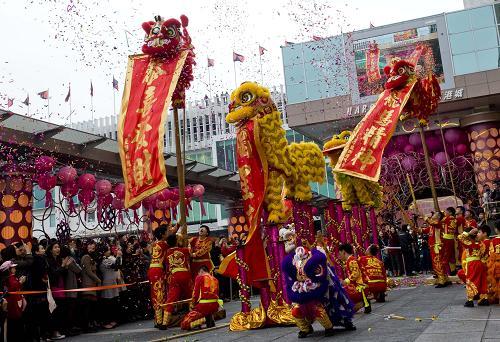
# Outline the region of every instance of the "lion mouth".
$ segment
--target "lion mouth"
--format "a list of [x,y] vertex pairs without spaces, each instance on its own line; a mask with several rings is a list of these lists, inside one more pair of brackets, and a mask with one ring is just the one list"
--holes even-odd
[[171,40],[169,39],[155,38],[147,41],[147,46],[150,47],[161,47],[170,44]]

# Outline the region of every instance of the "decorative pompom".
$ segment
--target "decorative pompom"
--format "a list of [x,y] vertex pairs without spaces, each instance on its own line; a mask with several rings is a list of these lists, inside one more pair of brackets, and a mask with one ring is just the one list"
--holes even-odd
[[183,27],[187,27],[189,22],[188,17],[185,15],[181,15],[180,18],[181,22]]
[[384,73],[387,75],[389,75],[391,70],[391,67],[387,65],[387,66],[384,67]]

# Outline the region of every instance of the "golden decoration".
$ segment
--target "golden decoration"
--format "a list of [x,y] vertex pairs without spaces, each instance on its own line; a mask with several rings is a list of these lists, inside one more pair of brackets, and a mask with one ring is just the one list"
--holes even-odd
[[476,131],[472,131],[471,134],[471,136],[472,140],[476,140],[479,134],[480,133]]
[[237,219],[237,218],[233,216],[234,217],[231,217],[230,221],[232,224],[236,224],[238,220]]
[[477,144],[477,148],[480,150],[484,149],[486,145],[484,140],[483,139],[479,139],[481,140],[478,140],[476,144]]
[[157,229],[159,225],[158,222],[154,221],[151,223],[152,230],[153,230]]
[[489,138],[488,140],[487,138],[486,145],[490,148],[494,148],[496,145],[496,140],[493,138]]
[[3,193],[6,187],[6,183],[5,179],[0,179],[0,192],[2,192]]
[[22,193],[18,198],[18,202],[21,207],[27,207],[29,204],[29,200],[28,196],[24,193]]
[[155,218],[159,219],[163,218],[163,211],[159,209],[155,210],[154,214]]
[[0,244],[0,250],[2,250],[6,248],[5,244],[1,243]]
[[496,176],[496,172],[494,171],[489,171],[488,170],[487,175],[488,180],[491,180],[492,181],[496,179],[497,178]]
[[235,229],[237,232],[241,232],[243,228],[241,225],[237,225],[236,224]]
[[488,160],[493,157],[493,151],[491,150],[487,150],[483,152],[483,157],[487,160]]
[[488,170],[489,168],[489,163],[487,161],[483,160],[482,162],[481,160],[480,167],[483,170]]
[[485,173],[481,172],[479,173],[478,174],[478,179],[482,182],[483,182],[486,180],[486,176]]
[[253,309],[247,313],[239,312],[234,315],[231,319],[229,329],[232,331],[242,331],[261,328],[265,325],[266,319],[266,313],[261,304],[259,307]]
[[493,169],[498,169],[500,165],[500,160],[496,159],[492,159],[494,160],[491,160],[490,164]]
[[166,209],[165,212],[165,217],[168,219],[172,218],[171,217],[171,213],[169,209]]
[[276,323],[283,325],[295,325],[295,320],[291,313],[291,309],[285,302],[284,305],[279,305],[277,301],[271,300],[268,309],[267,315],[269,319]]
[[12,207],[15,203],[15,197],[9,194],[8,195],[4,195],[2,198],[2,205],[7,208],[8,208]]
[[495,128],[490,128],[489,131],[490,136],[494,137],[494,138],[498,136],[500,130],[499,130]]
[[0,224],[3,224],[5,222],[6,218],[7,218],[5,213],[4,211],[0,211]]
[[244,222],[245,224],[245,217],[244,216],[240,216],[239,219],[239,223],[243,224]]
[[232,234],[234,230],[234,226],[230,225],[229,224],[228,229],[229,234]]
[[473,153],[476,149],[476,144],[473,142],[472,143],[471,141],[470,148]]
[[14,210],[10,213],[9,217],[11,222],[16,223],[20,223],[23,218],[23,215],[21,211],[19,210]]
[[6,240],[9,240],[13,238],[15,234],[15,231],[13,227],[10,226],[6,226],[2,228],[1,233],[1,237]]
[[31,210],[29,210],[25,212],[25,219],[27,223],[31,223],[32,221],[32,214]]
[[25,239],[28,238],[29,234],[29,228],[27,226],[23,225],[24,226],[19,227],[18,231],[18,235],[21,239]]
[[13,192],[18,192],[18,191],[22,190],[24,181],[20,178],[14,178],[10,180],[9,185]]

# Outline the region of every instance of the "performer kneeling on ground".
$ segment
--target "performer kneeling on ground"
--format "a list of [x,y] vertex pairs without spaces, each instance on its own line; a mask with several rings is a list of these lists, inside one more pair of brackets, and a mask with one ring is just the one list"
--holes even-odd
[[367,287],[363,279],[360,266],[357,259],[353,254],[354,253],[352,245],[347,243],[339,245],[339,256],[341,260],[345,262],[345,278],[342,282],[347,293],[350,298],[355,304],[355,310],[359,310],[364,305],[364,313],[368,314],[371,313],[371,305],[366,295]]
[[479,295],[478,306],[488,306],[489,304],[487,297],[488,288],[487,288],[486,269],[481,259],[485,252],[485,247],[483,243],[477,241],[478,229],[474,227],[469,233],[465,232],[458,236],[458,238],[462,244],[465,256],[465,261],[466,263],[463,269],[465,273],[465,279],[467,302],[463,305],[466,307],[474,307],[474,302],[473,301],[475,296]]
[[198,274],[196,278],[192,295],[191,307],[191,311],[186,315],[181,323],[181,328],[184,330],[188,330],[196,328],[206,323],[207,328],[215,326],[213,314],[217,312],[220,304],[218,296],[218,281],[215,277],[211,275],[207,266],[203,265],[200,266]]
[[368,247],[367,251],[367,255],[359,257],[359,263],[361,267],[363,278],[365,283],[368,287],[368,291],[373,294],[374,297],[377,302],[385,302],[385,293],[387,289],[387,281],[386,270],[382,261],[377,258],[379,250],[378,245],[373,244]]
[[325,336],[331,336],[334,332],[333,325],[343,326],[347,330],[356,330],[351,320],[354,313],[352,304],[342,287],[332,268],[327,265],[326,255],[318,249],[309,250],[305,247],[298,247],[295,251],[288,254],[282,262],[282,268],[286,278],[286,283],[289,299],[293,302],[292,314],[299,330],[298,338],[304,338],[313,332],[312,324],[316,319],[325,329]]
[[176,303],[190,298],[192,291],[192,286],[191,275],[189,267],[190,264],[189,249],[185,247],[177,247],[177,235],[168,235],[166,242],[169,248],[166,254],[166,272],[168,276],[167,284],[168,284],[167,298],[163,316],[163,323],[160,329],[164,329],[172,323],[172,315],[174,311],[174,304],[168,304],[171,303]]

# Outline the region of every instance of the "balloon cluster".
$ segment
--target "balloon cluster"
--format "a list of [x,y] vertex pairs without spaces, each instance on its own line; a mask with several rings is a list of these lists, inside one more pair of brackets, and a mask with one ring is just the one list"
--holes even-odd
[[45,190],[46,194],[45,207],[53,207],[52,189],[56,186],[57,178],[52,174],[55,163],[55,159],[51,157],[47,156],[39,156],[35,161],[35,179],[41,189]]
[[[443,131],[446,148],[446,153],[443,145],[443,141],[440,130],[426,132],[425,139],[429,152],[433,160],[440,166],[444,166],[451,157],[462,156],[469,152],[467,135],[463,130],[456,128],[450,128]],[[402,153],[407,154],[401,160],[401,166],[407,171],[411,171],[417,165],[416,160],[410,152],[423,153],[422,141],[419,133],[414,133],[407,135],[400,135],[393,138],[389,143],[383,155],[389,157]]]

